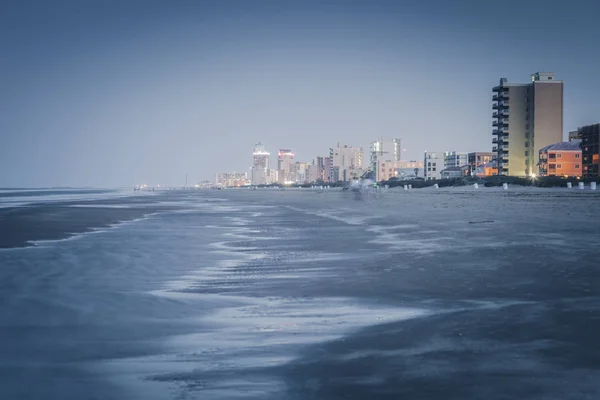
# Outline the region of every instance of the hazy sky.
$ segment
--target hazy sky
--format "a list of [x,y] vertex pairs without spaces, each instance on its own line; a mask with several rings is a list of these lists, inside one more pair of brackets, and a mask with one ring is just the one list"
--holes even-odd
[[598,29],[600,1],[458,1],[454,0],[386,1],[267,1],[249,0],[227,1],[77,0],[3,1],[0,5],[0,186],[130,186],[137,183],[183,185],[187,171],[190,183],[213,178],[217,170],[248,171],[254,142],[262,140],[273,155],[278,148],[292,148],[300,161],[323,155],[338,142],[364,147],[379,136],[402,138],[407,159],[421,159],[423,150],[491,151],[491,89],[502,76],[514,82],[528,82],[530,74],[539,70],[552,71],[565,82],[565,132],[585,124],[600,122],[600,49]]

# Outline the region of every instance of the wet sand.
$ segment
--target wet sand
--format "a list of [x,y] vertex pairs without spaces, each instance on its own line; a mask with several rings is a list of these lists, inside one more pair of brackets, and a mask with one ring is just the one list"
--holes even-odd
[[[110,399],[374,399],[592,399],[600,396],[600,349],[595,336],[600,327],[600,299],[596,291],[600,276],[596,260],[600,230],[595,218],[598,194],[547,190],[471,191],[464,189],[391,193],[374,201],[357,201],[343,193],[234,191],[204,192],[157,197],[152,209],[166,209],[150,218],[71,241],[0,252],[0,301],[7,306],[0,310],[0,369],[12,377],[11,384],[0,387],[0,397],[50,399],[60,392],[65,399],[95,398]],[[142,201],[130,207],[148,210]],[[40,383],[34,389],[27,384],[33,379]]]

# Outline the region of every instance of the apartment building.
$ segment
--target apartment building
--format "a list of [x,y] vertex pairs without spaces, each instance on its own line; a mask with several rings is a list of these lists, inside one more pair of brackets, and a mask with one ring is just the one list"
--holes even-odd
[[497,163],[495,159],[485,164],[478,165],[475,170],[473,175],[479,177],[487,177],[497,175],[498,173]]
[[[496,159],[496,152],[469,152],[468,155],[468,173],[471,177],[477,175],[477,171],[479,166],[491,163],[492,161]],[[497,173],[497,166],[496,168],[496,175]],[[496,151],[496,149],[493,150]]]
[[444,168],[456,167],[460,167],[468,164],[468,153],[464,153],[453,151],[449,152],[444,152]]
[[581,177],[582,173],[582,151],[580,146],[581,142],[579,139],[566,142],[562,142],[550,145],[540,149],[539,156],[539,176],[554,176],[577,177]]
[[424,152],[424,174],[425,180],[434,180],[441,179],[441,172],[444,168],[445,157],[443,152]]
[[372,171],[376,171],[378,162],[383,161],[400,161],[402,153],[401,143],[401,139],[397,138],[391,139],[386,139],[380,138],[380,139],[372,142],[369,147],[370,155],[370,167]]
[[506,78],[502,78],[499,85],[493,88],[493,133],[494,137],[492,142],[496,149],[499,175],[522,176],[530,176],[538,171],[539,153],[542,148],[562,141],[563,129],[563,82],[555,79],[555,74],[548,72],[538,72],[531,75],[531,83],[509,83]]
[[331,182],[344,181],[348,181],[361,176],[359,175],[363,170],[363,147],[354,147],[337,143],[336,147],[330,149],[330,157],[332,161],[331,175],[332,173]]
[[600,177],[600,123],[597,124],[589,125],[578,128],[579,135],[581,139],[582,159],[582,164],[583,166],[582,173],[584,177]]
[[401,179],[413,179],[420,176],[423,177],[424,163],[419,161],[406,161],[401,160],[397,161],[378,161],[376,169],[376,180],[379,182],[388,180],[395,177]]

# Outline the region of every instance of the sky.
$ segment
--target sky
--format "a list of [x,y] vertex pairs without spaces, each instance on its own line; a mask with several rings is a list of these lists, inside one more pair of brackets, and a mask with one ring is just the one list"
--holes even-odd
[[310,161],[338,143],[366,147],[378,137],[401,138],[405,159],[421,159],[424,151],[492,151],[492,89],[503,76],[511,82],[528,82],[531,72],[552,71],[564,83],[564,132],[600,121],[600,56],[597,27],[600,5],[598,0],[559,2],[531,0],[457,0],[383,1],[379,0],[277,1],[247,0],[182,1],[130,0],[3,0],[0,6],[0,187],[40,187],[63,186],[125,187],[143,183],[182,186],[187,173],[189,183],[213,179],[217,171],[250,171],[254,142],[263,141],[272,155],[272,164],[279,148],[292,148],[298,161]]

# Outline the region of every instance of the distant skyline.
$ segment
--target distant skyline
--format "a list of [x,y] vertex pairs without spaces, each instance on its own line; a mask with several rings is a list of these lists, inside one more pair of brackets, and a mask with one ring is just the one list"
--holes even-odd
[[424,151],[491,151],[492,88],[504,76],[511,82],[527,82],[531,73],[549,70],[565,83],[564,106],[564,135],[582,125],[600,122],[597,28],[600,1],[567,1],[559,5],[545,1],[455,1],[437,0],[416,2],[335,0],[290,2],[229,0],[213,1],[99,0],[15,1],[3,1],[0,16],[0,187],[81,186],[131,186],[139,183],[184,185],[186,172],[190,183],[213,179],[216,171],[249,171],[255,142],[264,142],[272,156],[281,148],[292,148],[298,161],[309,161],[339,143],[365,147],[379,137],[401,137],[406,159],[421,159]]

